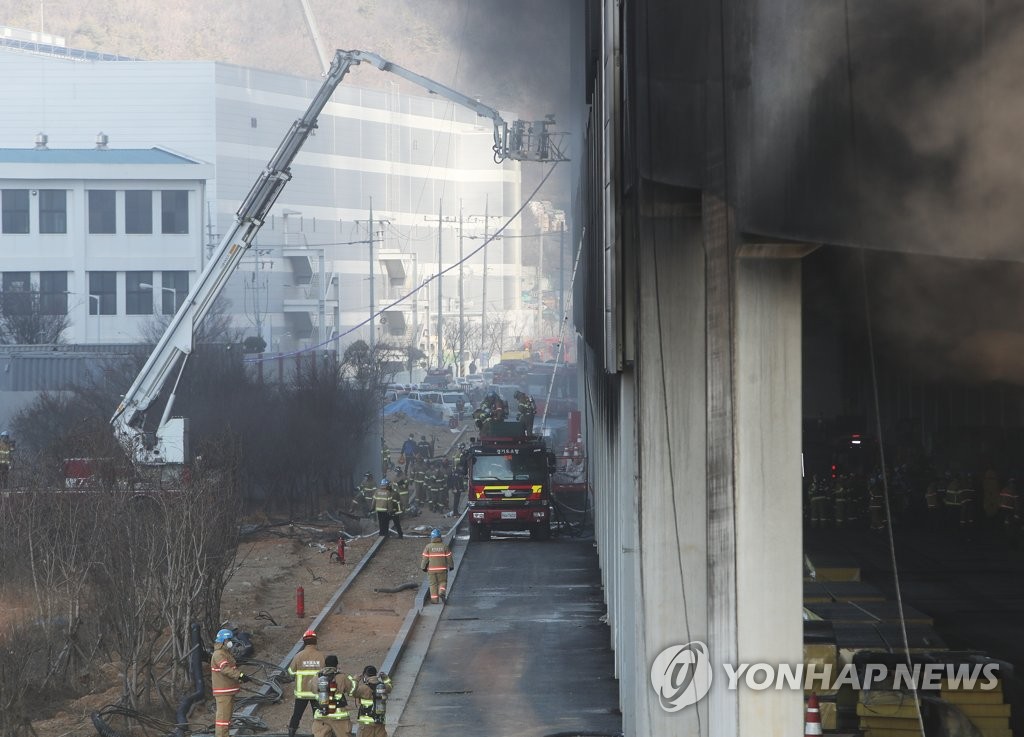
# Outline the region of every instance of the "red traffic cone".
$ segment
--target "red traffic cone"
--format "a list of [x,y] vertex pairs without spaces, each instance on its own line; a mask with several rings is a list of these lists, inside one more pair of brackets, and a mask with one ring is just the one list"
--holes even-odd
[[823,734],[820,716],[819,704],[817,696],[812,692],[807,701],[804,732],[805,737],[814,736],[819,736]]

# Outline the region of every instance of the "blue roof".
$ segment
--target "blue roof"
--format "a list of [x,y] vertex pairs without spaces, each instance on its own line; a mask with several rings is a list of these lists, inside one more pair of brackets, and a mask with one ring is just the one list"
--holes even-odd
[[198,164],[193,160],[159,148],[141,149],[22,149],[0,148],[0,163],[61,164]]

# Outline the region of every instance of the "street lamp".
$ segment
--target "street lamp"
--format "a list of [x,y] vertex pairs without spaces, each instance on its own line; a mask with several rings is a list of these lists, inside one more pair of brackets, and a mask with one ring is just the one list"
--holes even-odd
[[[177,312],[178,306],[177,290],[170,287],[161,286],[159,288],[164,291],[170,291],[173,295],[173,307],[172,314]],[[139,283],[138,287],[145,289],[153,290],[157,287],[150,283]]]
[[100,331],[101,321],[100,323],[101,315],[101,306],[100,295],[88,294],[89,300],[96,300],[97,332],[97,344],[101,343]]

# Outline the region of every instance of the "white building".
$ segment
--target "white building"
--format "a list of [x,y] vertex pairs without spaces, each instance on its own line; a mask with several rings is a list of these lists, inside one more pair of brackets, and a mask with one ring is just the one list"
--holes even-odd
[[[158,148],[129,150],[108,149],[102,137],[94,149],[49,149],[42,138],[34,149],[0,149],[0,286],[5,294],[31,291],[39,295],[38,309],[45,314],[68,314],[70,325],[63,337],[68,343],[132,342],[153,323],[154,314],[171,315],[183,301],[202,266],[205,187],[214,167]],[[18,303],[14,299],[4,306],[14,308]]]
[[[460,204],[464,254],[479,246],[486,225],[491,234],[521,207],[519,163],[493,163],[491,122],[436,96],[359,88],[358,77],[383,71],[357,68],[344,80],[320,116],[318,128],[292,165],[293,180],[288,184],[227,291],[235,324],[246,335],[262,335],[270,350],[284,351],[316,344],[321,336],[345,335],[337,344],[343,349],[353,338],[371,338],[369,322],[371,299],[378,310],[404,294],[458,259]],[[206,256],[232,222],[236,210],[294,120],[303,113],[321,82],[212,62],[71,61],[65,57],[0,49],[0,73],[5,89],[4,115],[0,116],[0,147],[27,148],[43,132],[54,149],[92,148],[98,130],[108,134],[112,150],[163,148],[214,166],[213,176],[190,212],[190,226],[201,227]],[[522,312],[518,238],[508,238],[488,246],[486,272],[480,253],[463,269],[463,304],[485,302],[496,319],[515,320]],[[393,342],[429,346],[425,325],[437,325],[437,281],[391,310],[397,314],[375,329],[402,334],[387,336]],[[440,281],[444,322],[458,318],[459,269],[454,269]],[[120,274],[161,269],[130,257],[125,262],[103,266]],[[0,250],[0,271],[25,271],[25,263]],[[114,332],[101,331],[101,341],[125,340]],[[75,318],[75,340],[84,333]],[[442,220],[439,260],[438,212]],[[518,233],[518,221],[504,232]]]

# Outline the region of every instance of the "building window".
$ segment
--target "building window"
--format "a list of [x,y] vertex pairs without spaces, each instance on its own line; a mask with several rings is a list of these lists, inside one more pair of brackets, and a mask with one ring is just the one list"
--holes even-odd
[[153,314],[153,293],[154,289],[152,276],[152,272],[144,271],[127,271],[126,276],[126,315],[140,315]]
[[40,313],[44,315],[66,315],[68,301],[67,278],[67,272],[59,271],[44,271],[39,274]]
[[40,233],[47,234],[67,234],[67,190],[39,190],[39,214],[40,220],[39,225]]
[[29,190],[5,189],[0,192],[0,209],[2,209],[2,218],[0,218],[0,230],[6,234],[29,234]]
[[189,225],[188,192],[183,190],[163,190],[162,195],[162,234],[187,234]]
[[89,190],[88,195],[88,233],[93,234],[116,234],[116,192],[111,190]]
[[162,276],[162,314],[167,315],[175,314],[186,299],[189,289],[189,271],[163,271]]
[[112,315],[117,314],[117,273],[110,271],[89,272],[89,315]]
[[125,234],[152,234],[153,230],[152,203],[152,190],[127,190],[125,194]]
[[2,279],[2,285],[3,291],[1,308],[4,313],[11,316],[20,315],[27,315],[31,313],[31,285],[29,272],[3,272]]

